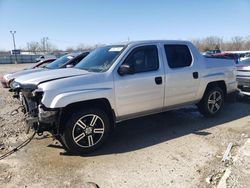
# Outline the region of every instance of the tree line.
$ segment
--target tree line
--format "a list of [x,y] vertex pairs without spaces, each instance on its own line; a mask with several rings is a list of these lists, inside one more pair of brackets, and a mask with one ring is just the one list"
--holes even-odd
[[[228,40],[224,40],[223,37],[214,36],[211,36],[200,39],[193,39],[191,40],[196,47],[202,52],[204,52],[210,50],[219,49],[223,51],[241,51],[250,50],[250,36],[246,37],[236,36]],[[40,42],[31,42],[27,43],[26,51],[27,50],[35,53],[38,52],[52,52],[58,50],[62,50],[57,48],[49,41],[47,37],[43,37]],[[68,47],[64,50],[68,52],[76,51],[91,50],[97,47],[102,46],[105,44],[100,44],[92,45],[92,46],[81,43],[80,45]]]
[[221,37],[214,36],[210,36],[202,39],[193,39],[192,41],[195,46],[202,52],[209,51],[207,50],[219,49],[223,51],[250,51],[250,36],[246,37],[237,36],[233,37],[229,40],[223,40],[223,38]]
[[[219,49],[223,51],[242,51],[240,50],[246,51],[244,50],[250,51],[250,36],[246,37],[237,36],[233,37],[229,40],[224,40],[223,37],[213,36],[203,38],[199,39],[193,39],[191,40],[196,47],[202,52],[204,52],[210,50]],[[105,44],[87,45],[83,44],[85,43],[80,43],[79,45],[68,47],[64,50],[61,49],[57,47],[50,41],[48,37],[43,37],[39,42],[35,41],[27,42],[26,47],[25,47],[20,50],[23,50],[31,52],[35,54],[42,53],[40,52],[47,53],[52,53],[56,51],[64,51],[68,52],[77,51],[91,50],[104,45]]]
[[34,54],[43,52],[44,53],[52,53],[56,51],[64,51],[68,52],[79,51],[88,51],[96,48],[100,46],[103,46],[103,44],[87,45],[81,43],[76,46],[72,46],[68,47],[64,50],[61,49],[57,47],[51,42],[50,42],[48,37],[43,37],[40,41],[40,42],[35,41],[27,42],[26,47],[21,50],[23,50],[28,51],[34,53]]

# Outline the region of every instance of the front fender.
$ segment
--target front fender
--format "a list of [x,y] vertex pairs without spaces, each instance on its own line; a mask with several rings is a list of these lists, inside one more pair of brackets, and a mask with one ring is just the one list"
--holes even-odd
[[108,99],[112,108],[114,107],[113,98],[113,94],[112,89],[108,88],[103,88],[99,89],[89,89],[78,91],[73,91],[62,93],[59,94],[53,97],[51,97],[45,93],[45,94],[41,102],[44,105],[48,108],[62,108],[70,104],[83,101],[97,99],[101,98],[105,98]]

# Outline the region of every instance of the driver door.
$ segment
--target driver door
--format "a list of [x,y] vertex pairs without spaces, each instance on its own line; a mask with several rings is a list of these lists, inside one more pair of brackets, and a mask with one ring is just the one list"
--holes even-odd
[[136,116],[138,116],[157,112],[162,111],[164,98],[164,73],[159,60],[158,49],[156,45],[148,45],[134,48],[129,54],[123,63],[124,65],[128,65],[133,70],[126,74],[121,76],[116,71],[115,76],[115,91],[117,112],[120,119],[124,119]]

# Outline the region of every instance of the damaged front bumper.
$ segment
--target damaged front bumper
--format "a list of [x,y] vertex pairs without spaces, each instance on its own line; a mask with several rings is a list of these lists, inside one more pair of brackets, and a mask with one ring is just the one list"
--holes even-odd
[[53,109],[45,107],[41,102],[43,96],[43,92],[37,90],[37,86],[29,84],[30,85],[23,85],[17,82],[13,82],[11,85],[11,89],[10,91],[14,92],[14,93],[13,97],[18,98],[21,102],[24,108],[25,117],[27,125],[27,129],[31,128],[35,130],[39,133],[41,133],[45,131],[56,132],[57,132],[59,126],[59,122],[61,111],[60,109]]
[[46,108],[44,105],[40,104],[36,105],[36,107],[31,110],[30,110],[31,105],[33,108],[34,105],[32,105],[29,103],[27,108],[29,109],[29,110],[26,115],[26,122],[29,127],[35,130],[39,133],[46,131],[53,132],[53,133],[57,132],[59,125],[60,109],[54,109]]

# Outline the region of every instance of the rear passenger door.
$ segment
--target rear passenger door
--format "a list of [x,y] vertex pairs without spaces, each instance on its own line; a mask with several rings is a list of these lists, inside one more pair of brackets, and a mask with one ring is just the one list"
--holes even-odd
[[134,73],[121,76],[116,72],[115,74],[115,91],[117,111],[118,115],[120,119],[124,119],[133,117],[138,116],[142,114],[148,113],[152,113],[162,111],[163,106],[164,94],[164,70],[161,63],[159,58],[157,45],[147,45],[145,46],[135,47],[128,55],[125,59],[122,64],[129,65],[134,68]]
[[164,48],[163,52],[165,52],[162,58],[165,58],[165,63],[166,73],[165,77],[166,81],[165,94],[164,106],[167,107],[178,105],[194,101],[196,100],[198,90],[200,81],[197,64],[188,46],[184,44],[166,44],[162,47]]

